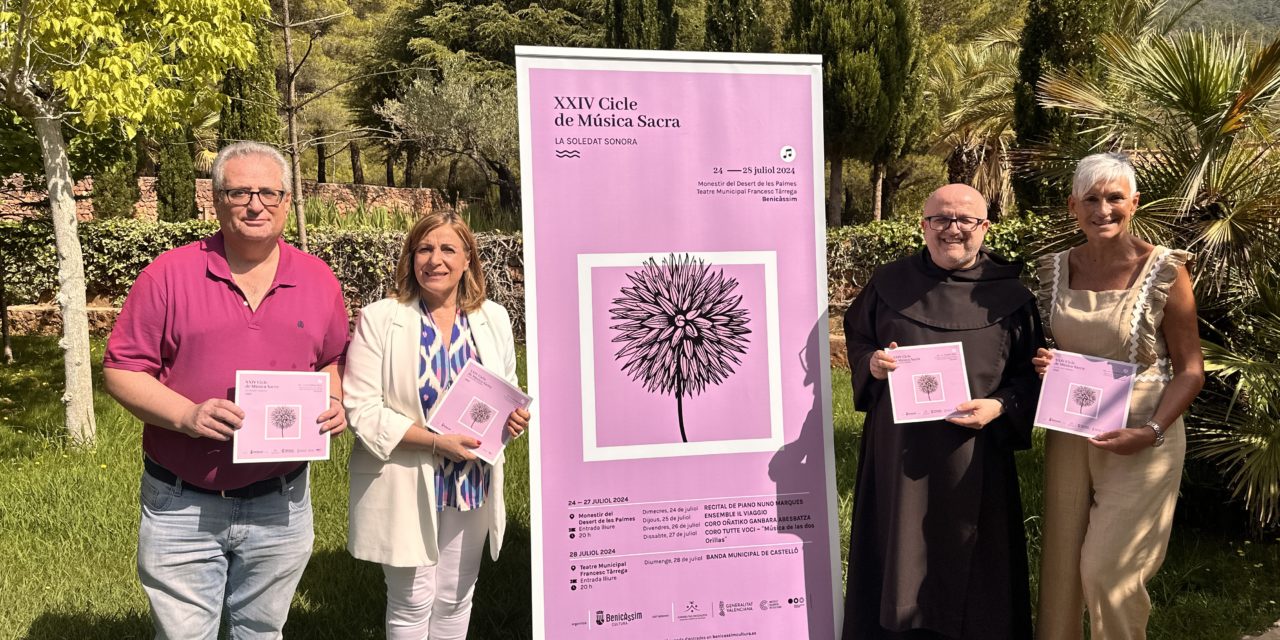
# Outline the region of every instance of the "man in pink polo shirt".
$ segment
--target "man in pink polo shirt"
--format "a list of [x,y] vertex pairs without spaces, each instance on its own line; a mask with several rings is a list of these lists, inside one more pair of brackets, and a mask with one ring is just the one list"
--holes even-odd
[[[213,186],[220,231],[212,237],[166,252],[140,273],[112,330],[104,360],[107,392],[144,423],[138,573],[150,601],[157,639],[216,639],[224,607],[232,639],[280,638],[294,591],[309,558],[314,538],[306,462],[233,464],[230,438],[245,415],[232,401],[236,369],[328,372],[335,395],[341,393],[339,370],[347,338],[348,320],[340,285],[324,262],[281,241],[289,206],[290,168],[277,150],[259,143],[243,142],[224,147],[213,164]],[[340,397],[334,396],[316,428],[337,435],[347,426]]]

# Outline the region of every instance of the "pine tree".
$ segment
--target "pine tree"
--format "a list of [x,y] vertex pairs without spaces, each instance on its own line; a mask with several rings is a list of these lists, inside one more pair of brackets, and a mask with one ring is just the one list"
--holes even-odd
[[195,176],[192,152],[193,143],[190,128],[185,128],[176,133],[163,136],[159,141],[160,148],[158,156],[156,188],[157,200],[157,215],[160,220],[172,222],[194,219],[197,214],[195,195]]
[[281,139],[281,123],[277,110],[280,100],[276,84],[275,69],[277,65],[273,41],[270,31],[262,24],[256,26],[254,42],[257,52],[256,60],[241,68],[230,68],[223,77],[222,92],[230,99],[221,110],[218,135],[218,146],[222,147],[232,142],[251,140],[279,146]]
[[892,217],[894,199],[904,177],[902,166],[908,154],[921,150],[937,122],[936,106],[925,99],[926,50],[921,41],[919,7],[916,0],[905,0],[893,6],[899,20],[907,26],[900,42],[906,44],[906,62],[901,71],[905,81],[902,87],[901,100],[894,109],[883,141],[872,157],[872,185],[873,199],[871,208],[873,221]]
[[761,0],[707,0],[705,7],[705,33],[704,48],[709,51],[742,52],[766,52],[770,49],[769,38],[764,21]]
[[120,145],[120,156],[96,172],[93,178],[93,188],[92,193],[94,217],[98,219],[133,217],[135,204],[141,198],[136,175],[136,158],[134,152],[135,146],[131,140]]
[[793,51],[823,55],[824,119],[826,155],[830,162],[830,177],[827,210],[827,226],[840,226],[843,164],[846,157],[871,162],[884,145],[893,123],[894,114],[901,108],[912,61],[912,7],[907,0],[792,0],[792,29]]
[[605,43],[608,48],[674,50],[680,20],[675,8],[675,0],[605,0]]
[[[1024,149],[1046,146],[1061,149],[1072,149],[1079,145],[1079,122],[1063,109],[1047,109],[1036,103],[1036,87],[1044,71],[1073,68],[1088,76],[1097,76],[1098,51],[1097,38],[1108,30],[1109,4],[1106,0],[1030,0],[1027,18],[1022,33],[1019,67],[1019,81],[1015,86],[1015,128],[1018,146]],[[1020,208],[1024,210],[1064,204],[1070,188],[1061,180],[1051,180],[1025,175],[1014,175],[1014,186]]]

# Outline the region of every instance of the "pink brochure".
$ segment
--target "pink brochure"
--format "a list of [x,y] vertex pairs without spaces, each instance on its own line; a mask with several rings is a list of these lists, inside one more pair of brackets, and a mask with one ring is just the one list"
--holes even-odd
[[1034,426],[1090,437],[1126,427],[1133,383],[1137,368],[1134,364],[1059,350],[1055,350],[1053,359],[1045,374],[1034,422]]
[[889,389],[895,424],[938,420],[958,414],[955,410],[956,406],[971,399],[962,343],[954,342],[896,348],[888,352],[897,360],[898,368],[889,372]]
[[472,359],[465,365],[427,421],[427,427],[438,433],[464,435],[478,439],[481,443],[480,447],[471,451],[479,458],[493,465],[510,437],[505,427],[509,415],[517,408],[527,408],[532,399],[520,389]]
[[322,460],[329,459],[330,433],[321,433],[317,419],[330,405],[329,390],[330,378],[329,373],[241,370],[236,372],[235,403],[246,413],[241,427],[234,435],[233,462],[240,463]]

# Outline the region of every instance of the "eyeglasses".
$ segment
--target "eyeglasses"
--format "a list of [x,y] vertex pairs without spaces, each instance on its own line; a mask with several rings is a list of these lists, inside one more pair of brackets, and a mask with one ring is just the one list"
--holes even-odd
[[257,195],[261,204],[268,207],[279,205],[282,201],[286,192],[273,189],[261,189],[257,190],[241,189],[230,189],[226,190],[220,190],[226,200],[232,204],[237,205],[245,205],[249,204],[253,196]]
[[929,216],[924,218],[928,224],[929,228],[935,231],[945,231],[954,223],[959,230],[964,231],[972,231],[982,223],[988,220],[984,218],[978,218],[966,216],[953,217],[945,216]]

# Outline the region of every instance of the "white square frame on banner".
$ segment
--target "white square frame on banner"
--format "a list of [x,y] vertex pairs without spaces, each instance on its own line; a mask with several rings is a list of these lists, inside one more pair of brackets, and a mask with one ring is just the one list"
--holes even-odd
[[588,462],[599,461],[776,451],[784,446],[780,349],[776,253],[771,251],[694,252],[676,251],[718,266],[741,265],[761,266],[764,270],[765,308],[765,344],[767,363],[770,435],[762,438],[606,446],[598,446],[597,429],[593,303],[591,272],[593,268],[640,266],[651,258],[660,257],[668,252],[642,253],[585,254],[578,255],[578,275],[581,367],[582,383],[583,459]]

